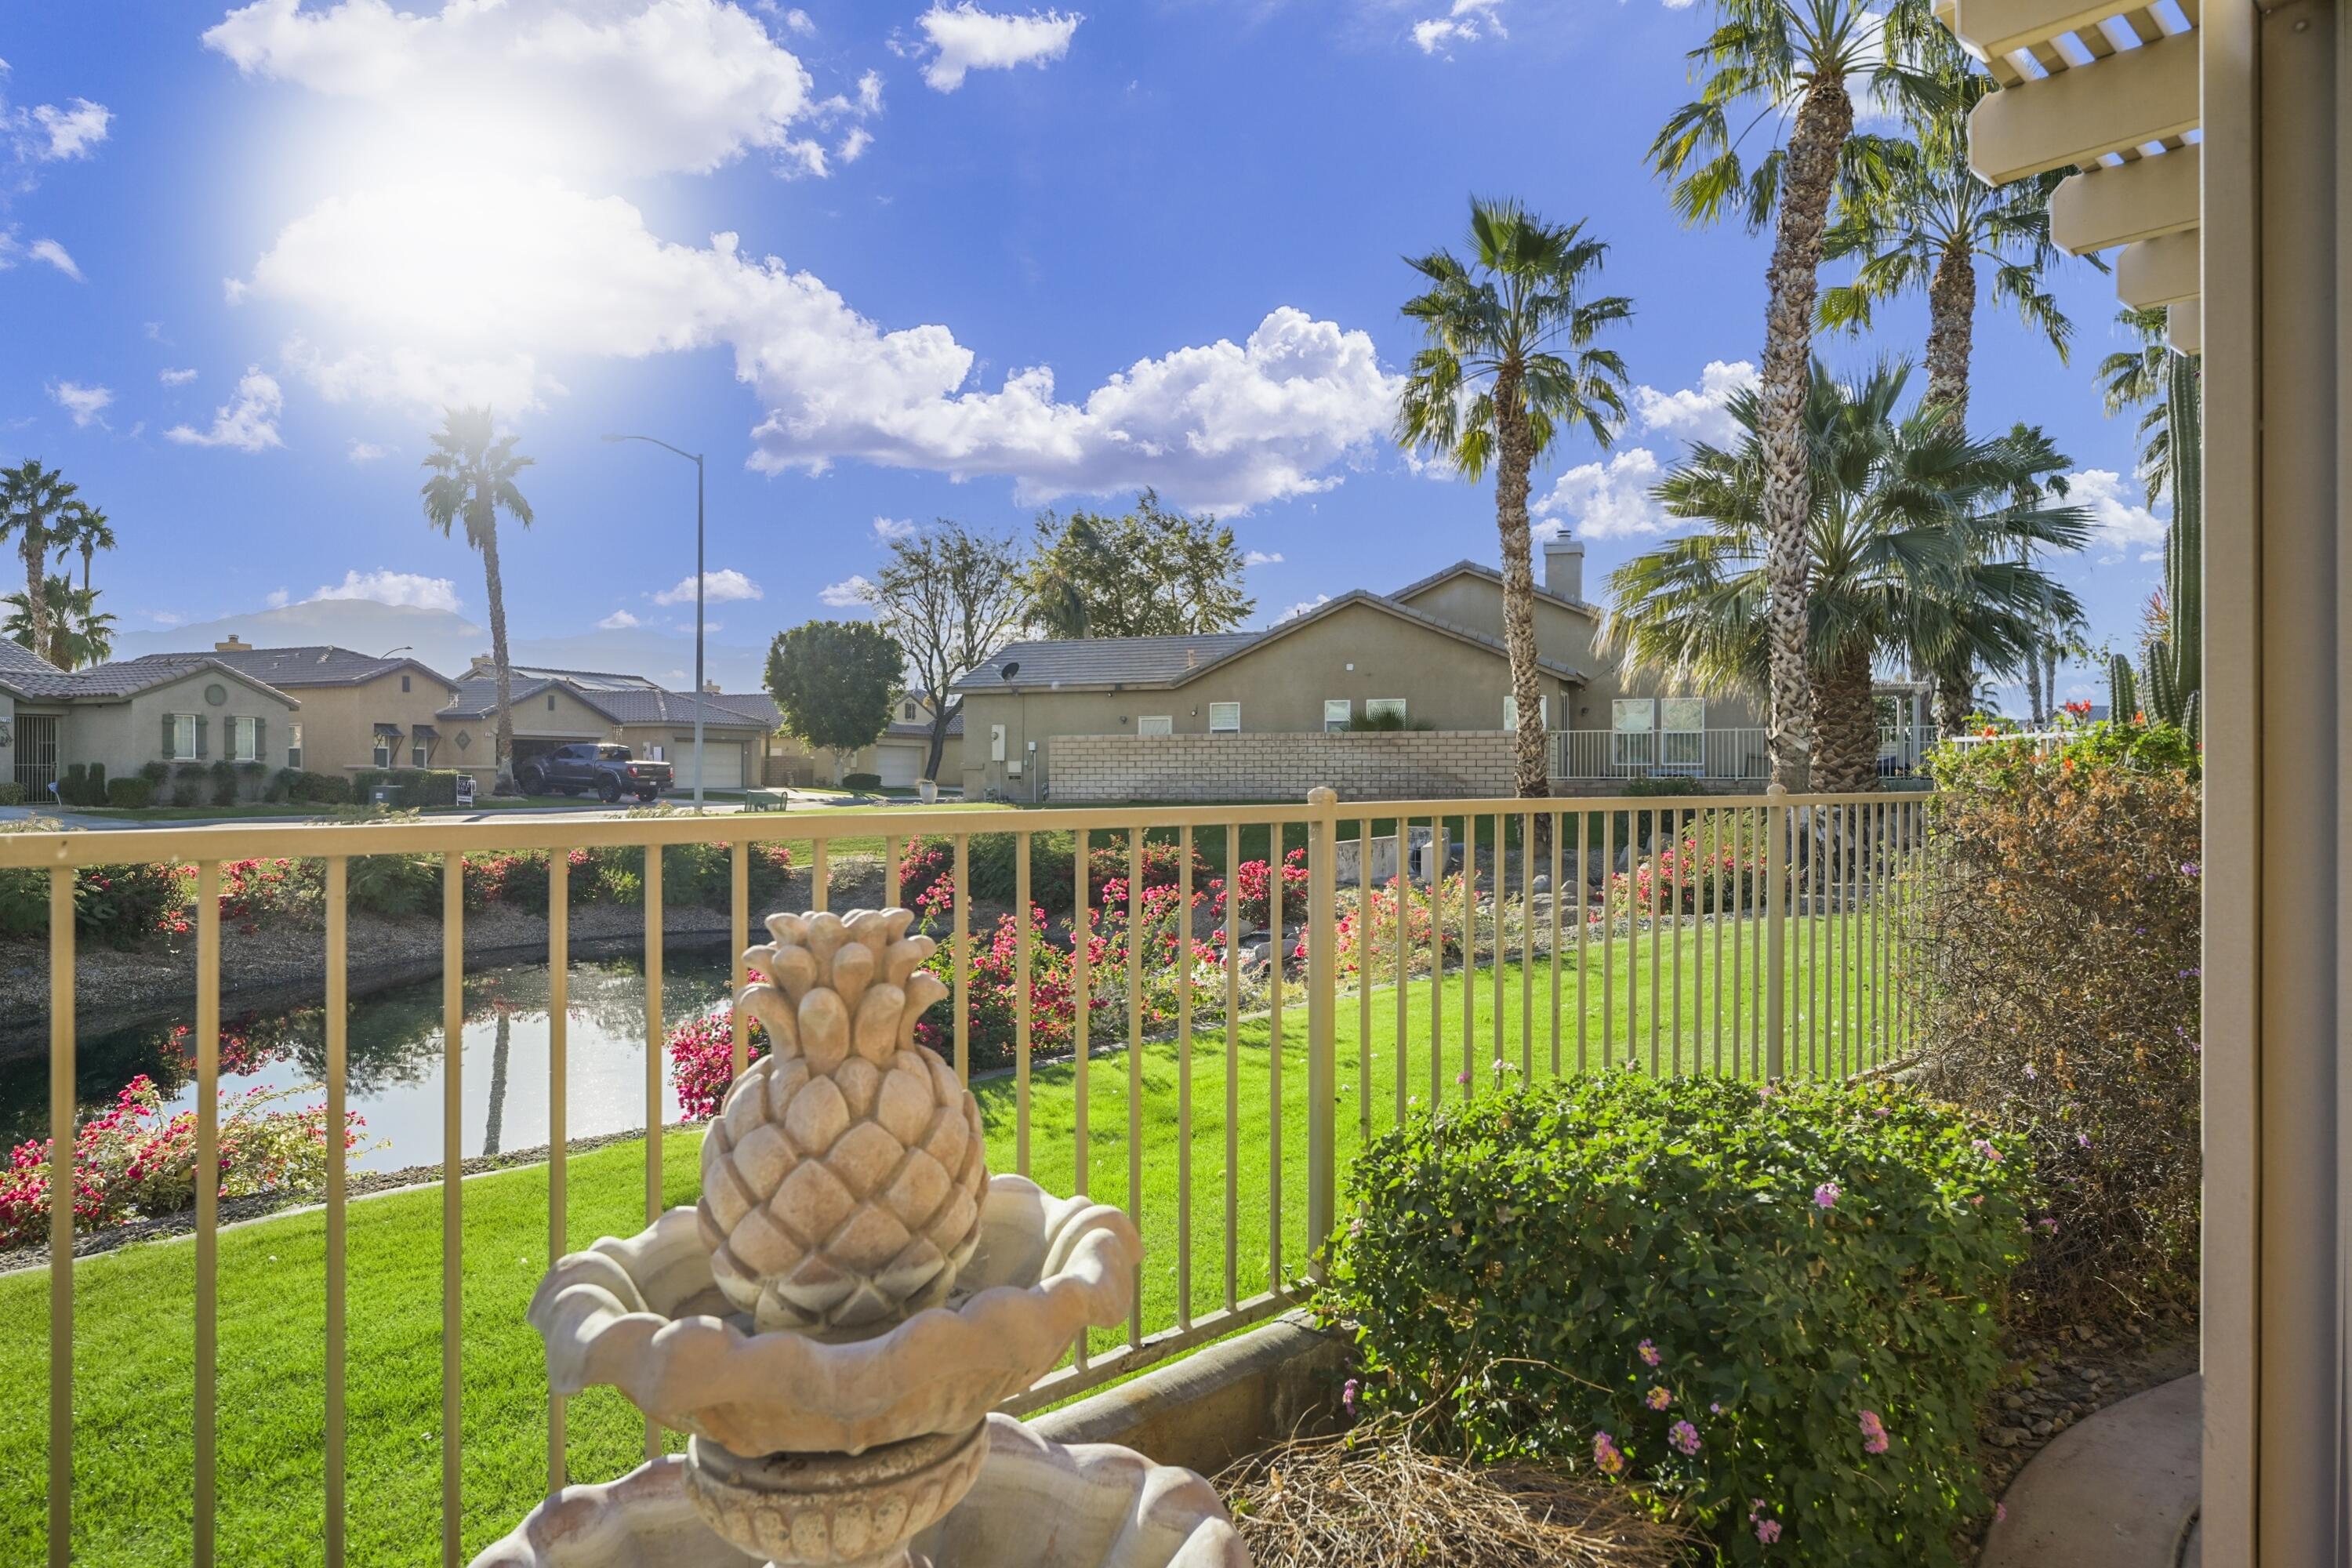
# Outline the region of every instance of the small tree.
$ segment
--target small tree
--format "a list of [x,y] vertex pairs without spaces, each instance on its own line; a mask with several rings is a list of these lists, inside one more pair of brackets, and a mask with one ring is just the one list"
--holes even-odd
[[533,510],[515,482],[517,476],[535,460],[517,453],[517,436],[496,436],[489,408],[445,410],[444,426],[431,436],[432,449],[422,464],[433,471],[420,491],[428,524],[447,537],[461,521],[468,542],[482,556],[492,643],[496,697],[494,728],[497,789],[512,790],[513,746],[511,674],[498,530],[500,510],[526,529],[533,522]]
[[908,663],[930,697],[931,733],[923,776],[936,779],[950,727],[964,705],[961,697],[949,701],[950,689],[1016,635],[1025,620],[1029,596],[1022,552],[1013,540],[977,532],[942,519],[932,531],[895,541],[868,597],[881,625],[904,649]]
[[1243,588],[1244,563],[1232,530],[1207,513],[1197,517],[1163,506],[1153,489],[1146,489],[1129,511],[1118,517],[1078,511],[1065,518],[1048,510],[1036,520],[1036,549],[1025,573],[1034,617],[1043,634],[1052,638],[1127,637],[1225,632],[1240,626],[1255,606]]
[[900,644],[878,627],[867,622],[814,621],[777,635],[771,646],[763,679],[782,715],[785,729],[807,743],[835,752],[837,774],[842,755],[873,745],[888,727],[890,711],[899,691],[906,654]]

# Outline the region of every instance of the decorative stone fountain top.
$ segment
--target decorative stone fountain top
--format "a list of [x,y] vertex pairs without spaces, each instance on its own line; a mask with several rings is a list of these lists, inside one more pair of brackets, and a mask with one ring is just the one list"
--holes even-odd
[[566,1489],[480,1560],[476,1568],[672,1568],[834,1563],[875,1568],[933,1562],[940,1568],[1244,1568],[1248,1558],[1204,1481],[1115,1447],[1059,1448],[990,1410],[1048,1373],[1084,1329],[1128,1318],[1142,1246],[1127,1215],[1080,1197],[1055,1201],[1024,1177],[987,1174],[978,1104],[938,1056],[914,1040],[915,1023],[948,989],[922,967],[937,948],[902,910],[771,916],[772,942],[744,955],[761,978],[740,999],[768,1033],[772,1051],[737,1079],[704,1140],[701,1203],[665,1214],[646,1232],[562,1258],[541,1283],[528,1314],[547,1342],[550,1384],[562,1394],[609,1383],[656,1420],[692,1435],[688,1456],[655,1461],[612,1486]]

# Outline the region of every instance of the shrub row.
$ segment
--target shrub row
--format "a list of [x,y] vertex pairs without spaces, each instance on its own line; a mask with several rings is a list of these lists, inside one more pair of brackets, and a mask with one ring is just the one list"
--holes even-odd
[[[1076,840],[1072,831],[1055,830],[1030,834],[1030,896],[1054,918],[1066,919],[1075,907],[1076,889]],[[971,891],[976,900],[1010,907],[1018,901],[1017,835],[982,833],[969,836],[967,849]],[[915,908],[936,883],[953,878],[954,840],[940,835],[910,839],[900,858],[901,902]],[[1123,897],[1129,870],[1129,847],[1122,842],[1091,848],[1087,856],[1087,902],[1098,903],[1114,889]],[[1143,847],[1141,879],[1146,890],[1178,886],[1182,863],[1178,843],[1148,839]],[[1193,885],[1197,891],[1211,887],[1213,871],[1196,846],[1193,857]]]
[[392,791],[391,805],[406,810],[455,805],[459,771],[454,770],[400,769],[383,770],[362,769],[354,773],[349,787],[351,800],[362,804],[371,803],[379,786]]

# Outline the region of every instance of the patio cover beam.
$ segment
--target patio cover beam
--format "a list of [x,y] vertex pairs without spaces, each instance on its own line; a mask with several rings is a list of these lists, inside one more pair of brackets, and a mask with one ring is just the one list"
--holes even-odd
[[2198,223],[2202,160],[2200,148],[2193,142],[2157,156],[2141,157],[2120,166],[2077,174],[2063,182],[2053,195],[2050,205],[2050,226],[2053,242],[2071,254],[2081,255],[2192,229]]
[[1979,177],[1997,185],[2051,170],[2094,163],[2105,155],[2180,136],[2200,125],[2199,44],[2193,31],[2115,53],[2090,66],[2013,85],[1987,95],[1970,113],[1970,167]]
[[2190,301],[2198,298],[2200,285],[2200,232],[2194,228],[2131,244],[2121,253],[2116,267],[2116,292],[2126,304],[2143,309]]

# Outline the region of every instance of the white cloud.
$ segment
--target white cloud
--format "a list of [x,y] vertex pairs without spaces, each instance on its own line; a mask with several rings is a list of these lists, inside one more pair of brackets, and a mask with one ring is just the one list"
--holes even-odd
[[1245,568],[1253,568],[1266,565],[1282,563],[1286,558],[1279,552],[1267,552],[1253,550],[1244,554],[1244,563]]
[[[741,255],[732,234],[698,248],[657,239],[626,201],[585,196],[550,181],[441,179],[330,200],[288,226],[251,272],[252,295],[308,309],[321,321],[366,323],[366,340],[329,348],[297,342],[287,355],[331,400],[366,395],[424,409],[460,398],[522,408],[554,384],[541,360],[561,355],[633,358],[726,343],[767,412],[754,431],[756,468],[818,472],[842,458],[967,477],[1008,475],[1021,504],[1154,485],[1178,504],[1229,510],[1329,488],[1320,470],[1386,433],[1399,382],[1382,371],[1371,337],[1286,306],[1271,310],[1242,343],[1225,340],[1136,362],[1075,402],[1059,400],[1050,367],[1016,368],[997,391],[971,384],[975,355],[940,324],[884,331],[813,275]],[[474,214],[465,247],[444,243],[447,211]]]
[[869,115],[880,112],[883,107],[883,79],[878,70],[868,69],[860,76],[856,83],[856,112],[862,115]]
[[281,588],[271,592],[265,596],[265,605],[267,608],[272,609],[284,608],[290,601],[290,594],[289,590]]
[[40,139],[34,155],[46,162],[86,157],[107,138],[112,113],[105,106],[77,97],[70,107],[63,110],[45,103],[29,110],[30,123],[37,129]]
[[2139,560],[2159,560],[2168,524],[2138,500],[2132,500],[2122,477],[2114,470],[2086,469],[2069,475],[2067,501],[2088,509],[2095,533],[2089,548],[2110,552],[2101,559],[2103,563],[2119,563],[2126,552],[2139,552]]
[[1329,594],[1319,593],[1312,599],[1295,603],[1276,615],[1271,624],[1278,625],[1313,610],[1330,601]]
[[836,147],[834,156],[844,163],[854,163],[859,158],[875,139],[864,126],[854,126]]
[[[704,573],[703,590],[706,602],[718,603],[761,599],[764,595],[761,585],[735,568]],[[667,605],[693,603],[696,592],[696,580],[689,575],[671,588],[652,595],[656,604]]]
[[356,465],[362,465],[379,460],[392,454],[395,449],[387,446],[353,437],[350,440],[347,451],[348,460]]
[[1736,362],[1711,361],[1702,369],[1699,386],[1665,393],[1643,384],[1633,389],[1634,412],[1643,429],[1724,447],[1738,439],[1741,430],[1727,408],[1733,395],[1758,386],[1761,378],[1755,364],[1744,360]]
[[1540,538],[1553,537],[1567,528],[1587,539],[1662,534],[1675,522],[1648,493],[1663,474],[1656,454],[1645,447],[1620,449],[1606,459],[1580,465],[1559,475],[1551,490],[1536,502],[1531,510],[1545,521],[1532,531]]
[[198,372],[193,368],[187,369],[166,368],[160,371],[158,376],[159,382],[165,386],[178,386],[186,384],[197,379]]
[[188,617],[184,614],[173,612],[149,612],[149,618],[160,626],[168,628],[183,624]]
[[1062,58],[1066,54],[1075,31],[1084,19],[1081,14],[1053,11],[1019,16],[985,13],[970,0],[950,7],[936,4],[917,21],[934,54],[922,68],[925,83],[940,92],[952,92],[961,87],[969,70],[1005,69]]
[[327,600],[366,600],[386,605],[457,612],[460,605],[452,579],[380,569],[365,574],[350,569],[341,584],[319,587],[306,602]]
[[1499,16],[1502,0],[1454,0],[1446,15],[1416,22],[1410,32],[1414,44],[1426,55],[1449,54],[1448,45],[1470,42],[1486,37],[1508,37]]
[[84,281],[84,276],[75,260],[59,243],[52,238],[37,238],[26,249],[26,254],[35,259],[42,261],[77,281]]
[[254,0],[213,26],[203,39],[248,75],[294,82],[331,96],[368,102],[383,115],[383,137],[349,149],[362,165],[381,158],[410,169],[439,163],[462,168],[491,144],[507,166],[634,176],[666,172],[709,172],[755,148],[771,152],[787,171],[822,172],[822,154],[792,130],[813,108],[811,79],[800,61],[748,13],[722,0],[451,0],[433,15],[394,10],[385,0],[350,0],[305,10],[299,0]]
[[165,433],[167,439],[182,444],[209,447],[227,447],[253,454],[282,444],[275,423],[283,408],[283,395],[278,382],[257,366],[249,368],[238,383],[234,400],[217,410],[209,430],[199,431],[187,425],[172,426]]
[[85,428],[94,424],[105,428],[103,411],[113,403],[113,392],[101,385],[87,385],[66,381],[48,384],[47,389],[52,400],[67,411],[77,428]]
[[641,619],[625,609],[617,609],[596,623],[597,628],[604,630],[620,630],[636,627],[644,624]]
[[876,516],[872,524],[873,534],[877,542],[886,545],[897,541],[913,537],[919,531],[918,525],[911,520],[896,520],[882,516]]
[[[801,36],[813,36],[816,31],[816,25],[804,10],[795,7],[781,10],[780,20],[789,32]],[[761,9],[771,14],[779,14],[779,8],[772,0],[761,0]]]
[[828,585],[820,592],[819,598],[826,605],[838,608],[861,606],[869,603],[875,585],[861,574],[854,574],[844,581]]

